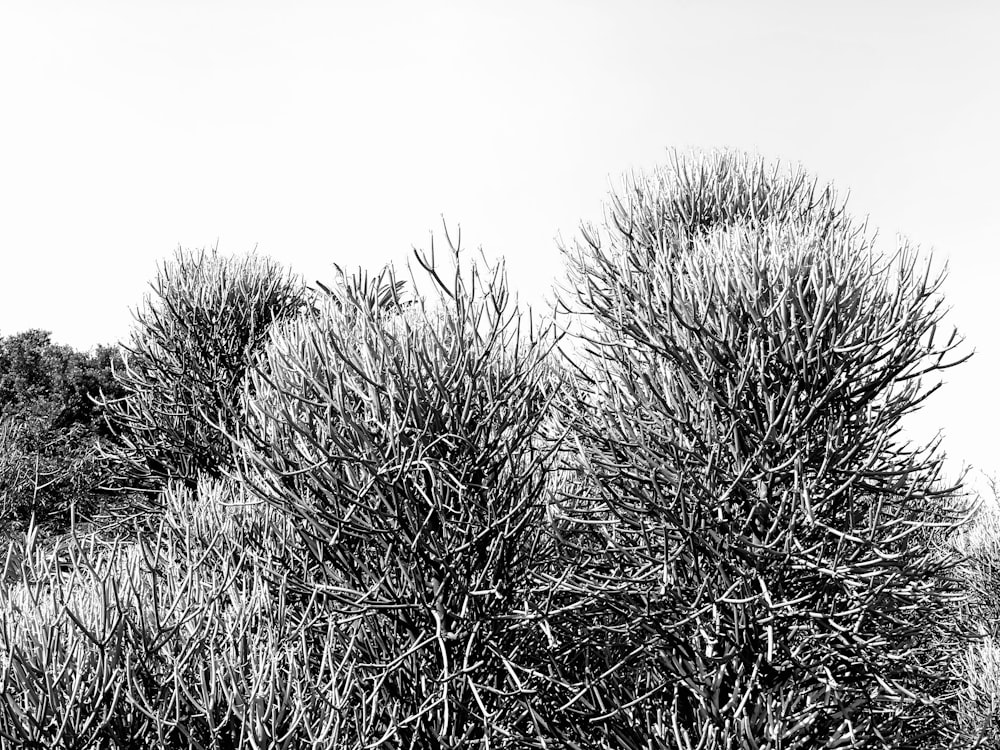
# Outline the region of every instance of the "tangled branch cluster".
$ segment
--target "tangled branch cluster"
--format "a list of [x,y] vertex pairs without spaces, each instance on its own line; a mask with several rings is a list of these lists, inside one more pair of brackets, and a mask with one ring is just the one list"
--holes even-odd
[[567,254],[570,288],[561,301],[580,323],[566,333],[518,311],[501,268],[470,266],[449,238],[450,264],[418,251],[419,272],[432,288],[419,297],[392,274],[346,277],[307,295],[266,265],[181,260],[161,273],[159,300],[138,320],[136,364],[121,377],[128,392],[115,414],[134,436],[122,469],[142,481],[157,460],[169,482],[135,543],[79,541],[43,554],[30,538],[6,563],[0,650],[4,656],[0,733],[26,746],[294,747],[333,748],[926,748],[959,741],[948,707],[959,690],[946,663],[962,636],[945,615],[963,595],[936,540],[961,525],[953,488],[942,485],[938,446],[913,447],[901,439],[901,420],[936,388],[926,378],[959,361],[956,336],[942,337],[941,281],[907,245],[885,254],[832,193],[797,172],[786,175],[740,156],[676,159],[649,178],[632,180],[613,198],[604,228],[585,227]]

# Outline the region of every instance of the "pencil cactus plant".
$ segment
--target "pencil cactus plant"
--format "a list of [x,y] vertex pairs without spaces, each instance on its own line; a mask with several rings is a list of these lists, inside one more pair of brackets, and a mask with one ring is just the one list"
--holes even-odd
[[249,549],[277,554],[294,533],[287,520],[252,500],[233,482],[206,480],[192,490],[174,482],[162,494],[162,512],[135,542],[101,540],[94,534],[75,534],[45,550],[31,528],[23,543],[12,547],[0,564],[4,584],[0,589],[0,677],[5,699],[0,702],[0,735],[5,746],[36,748],[150,747],[159,748],[335,747],[337,728],[330,707],[339,705],[343,666],[325,646],[327,631],[337,625],[315,601],[302,604],[291,591],[269,579]]
[[[364,286],[343,279],[328,304],[276,329],[248,382],[242,477],[271,506],[293,519],[300,532],[300,564],[279,571],[289,582],[328,603],[339,625],[327,646],[345,666],[338,747],[361,747],[381,743],[397,747],[499,747],[523,737],[545,736],[535,712],[535,695],[547,642],[544,625],[525,601],[536,569],[547,564],[544,499],[546,446],[539,433],[549,410],[551,376],[544,359],[554,340],[545,330],[533,332],[510,301],[503,270],[464,266],[457,247],[452,247],[455,264],[444,273],[432,254],[416,256],[432,285],[430,298],[376,305]],[[372,282],[376,288],[398,288],[389,272]]]
[[941,337],[940,280],[907,244],[886,255],[847,213],[833,190],[799,172],[781,173],[761,161],[726,153],[699,158],[678,157],[658,173],[630,180],[612,200],[604,228],[585,227],[577,244],[566,248],[573,290],[564,304],[585,316],[579,349],[587,353],[574,396],[563,403],[585,475],[563,515],[578,516],[577,567],[563,582],[565,602],[556,630],[565,634],[554,680],[575,686],[565,703],[579,743],[613,743],[615,747],[740,748],[927,747],[941,728],[936,700],[953,688],[934,642],[944,624],[938,611],[957,594],[947,577],[954,560],[936,554],[920,541],[931,525],[959,523],[943,501],[953,490],[940,485],[941,456],[934,445],[913,447],[900,438],[900,422],[935,388],[924,380],[959,360],[956,335]]
[[[917,447],[902,440],[901,421],[936,388],[926,380],[961,360],[956,335],[942,336],[941,280],[909,245],[884,253],[828,186],[735,154],[674,161],[613,195],[604,228],[586,227],[567,253],[572,290],[562,301],[582,318],[571,338],[517,310],[501,267],[470,266],[455,243],[448,265],[418,251],[418,271],[431,288],[423,298],[391,273],[345,276],[312,292],[268,260],[182,252],[162,267],[133,334],[131,357],[118,376],[126,394],[105,404],[125,447],[119,458],[133,481],[159,491],[157,512],[133,518],[134,539],[79,531],[43,546],[34,526],[0,558],[0,738],[23,747],[644,748],[708,749],[928,748],[996,734],[978,715],[996,697],[989,670],[963,688],[955,655],[992,663],[995,643],[964,644],[959,630],[994,610],[990,544],[958,566],[960,504],[941,480],[937,443]],[[959,584],[976,592],[963,602]]]
[[215,475],[231,463],[231,442],[225,433],[234,429],[242,381],[252,358],[264,341],[271,324],[295,314],[305,303],[306,290],[302,281],[271,260],[255,255],[227,257],[215,251],[179,251],[160,267],[143,306],[138,310],[125,364],[116,376],[126,395],[106,402],[109,421],[117,430],[125,448],[117,454],[127,478],[143,487],[161,487],[169,478],[192,484],[200,473]]

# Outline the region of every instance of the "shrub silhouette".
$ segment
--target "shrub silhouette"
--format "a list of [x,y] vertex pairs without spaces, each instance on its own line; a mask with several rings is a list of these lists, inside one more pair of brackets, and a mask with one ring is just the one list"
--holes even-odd
[[580,348],[590,354],[562,411],[572,423],[584,477],[564,513],[586,523],[557,632],[565,634],[556,679],[576,687],[566,704],[578,742],[630,747],[725,748],[928,747],[942,728],[936,701],[952,689],[936,639],[947,626],[938,612],[955,594],[947,576],[955,560],[937,555],[921,540],[932,523],[957,526],[959,517],[946,509],[954,489],[939,486],[941,459],[934,445],[914,449],[900,439],[900,420],[932,392],[920,379],[955,363],[956,340],[935,335],[944,312],[938,291],[941,281],[908,245],[886,256],[848,215],[834,193],[799,172],[784,175],[760,162],[724,152],[705,158],[680,158],[648,177],[633,179],[613,199],[604,228],[584,227],[581,241],[565,249],[575,292],[563,301],[585,319]]
[[212,252],[178,250],[173,259],[162,264],[143,307],[138,312],[124,366],[116,375],[125,396],[103,402],[125,448],[115,454],[125,478],[141,488],[157,489],[172,478],[193,486],[200,473],[216,477],[232,460],[231,444],[225,433],[234,430],[239,418],[237,408],[242,381],[251,360],[267,336],[269,326],[296,313],[305,303],[305,285],[273,261],[254,255],[228,257]]

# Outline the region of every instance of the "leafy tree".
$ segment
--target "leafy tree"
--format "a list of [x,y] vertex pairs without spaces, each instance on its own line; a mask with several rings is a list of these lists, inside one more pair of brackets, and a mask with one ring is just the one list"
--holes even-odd
[[92,398],[99,392],[116,393],[112,371],[114,360],[120,359],[115,347],[98,347],[94,353],[83,353],[52,343],[48,331],[31,330],[0,339],[0,516],[7,531],[24,528],[32,516],[51,531],[67,523],[71,506],[83,517],[95,509],[107,478],[106,467],[100,456],[99,445],[111,439],[101,411]]

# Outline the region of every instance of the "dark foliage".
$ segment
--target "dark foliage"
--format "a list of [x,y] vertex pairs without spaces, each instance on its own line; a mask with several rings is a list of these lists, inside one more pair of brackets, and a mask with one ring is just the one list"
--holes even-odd
[[113,442],[101,409],[93,399],[100,392],[115,394],[120,391],[112,372],[121,355],[115,347],[99,347],[92,353],[77,352],[70,347],[53,344],[47,331],[32,330],[0,339],[0,521],[6,533],[24,529],[32,516],[48,531],[58,531],[69,522],[71,508],[83,519],[95,510],[104,495],[109,474],[100,450]]

